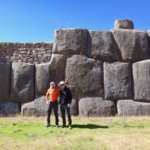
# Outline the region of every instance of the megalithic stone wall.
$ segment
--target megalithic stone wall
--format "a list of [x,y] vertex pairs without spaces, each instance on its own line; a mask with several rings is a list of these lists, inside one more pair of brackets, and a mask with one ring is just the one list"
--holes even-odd
[[[49,86],[49,82],[53,80],[57,84],[62,80],[66,81],[73,94],[73,101],[71,107],[71,111],[73,115],[94,116],[105,116],[118,114],[121,115],[149,115],[150,109],[150,32],[135,30],[133,22],[129,20],[117,20],[115,23],[115,29],[108,31],[90,31],[86,29],[76,28],[78,29],[61,29],[56,31],[54,41],[53,43],[0,43],[0,115],[13,115],[21,110],[22,115],[37,116],[46,115],[47,104],[45,102],[45,94]],[[13,109],[7,109],[11,107]]]

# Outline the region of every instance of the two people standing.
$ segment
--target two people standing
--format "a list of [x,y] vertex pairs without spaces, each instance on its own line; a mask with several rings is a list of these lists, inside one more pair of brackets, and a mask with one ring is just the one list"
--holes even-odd
[[62,80],[59,84],[59,90],[56,86],[54,82],[52,82],[50,83],[50,87],[47,91],[46,96],[46,101],[49,106],[48,105],[47,116],[47,127],[51,126],[50,125],[50,118],[52,110],[52,109],[54,110],[55,120],[56,127],[58,128],[59,123],[58,114],[58,104],[60,104],[60,107],[62,119],[62,127],[66,127],[66,115],[65,117],[66,112],[67,112],[69,127],[71,130],[72,126],[72,122],[70,110],[70,106],[72,101],[72,95],[70,89],[67,87],[65,82],[63,81]]

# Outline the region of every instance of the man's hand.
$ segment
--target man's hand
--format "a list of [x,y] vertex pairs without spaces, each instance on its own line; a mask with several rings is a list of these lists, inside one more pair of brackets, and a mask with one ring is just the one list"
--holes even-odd
[[46,102],[49,106],[50,102],[47,100],[46,101]]
[[71,104],[66,105],[70,108]]

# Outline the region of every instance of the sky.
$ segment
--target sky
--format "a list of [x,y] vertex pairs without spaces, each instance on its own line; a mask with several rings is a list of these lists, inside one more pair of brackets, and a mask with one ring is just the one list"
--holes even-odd
[[54,39],[54,31],[58,29],[65,28],[85,28],[91,30],[110,30],[114,28],[114,21],[117,19],[129,19],[134,21],[135,28],[138,29],[147,31],[150,27],[150,13],[149,9],[150,5],[150,0],[0,0],[0,42],[52,42]]

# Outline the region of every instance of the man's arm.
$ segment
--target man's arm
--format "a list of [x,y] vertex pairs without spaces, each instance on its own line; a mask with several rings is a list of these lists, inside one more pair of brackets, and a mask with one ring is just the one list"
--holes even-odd
[[62,93],[60,89],[59,94],[58,102],[60,105],[61,101]]
[[60,90],[58,90],[57,97],[58,95],[57,101],[58,99],[58,103],[60,103]]
[[72,102],[72,94],[70,89],[68,89],[68,91],[69,103],[70,105]]

